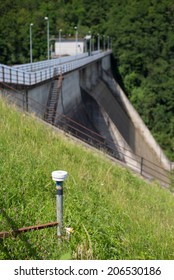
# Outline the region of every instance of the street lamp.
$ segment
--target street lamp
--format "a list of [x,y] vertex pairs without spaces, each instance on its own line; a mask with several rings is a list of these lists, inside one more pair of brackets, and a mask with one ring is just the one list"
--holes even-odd
[[105,52],[105,35],[103,35],[103,49]]
[[33,23],[30,23],[30,62],[32,65],[32,29]]
[[59,29],[59,56],[61,60],[61,35],[62,29]]
[[75,35],[76,39],[76,55],[77,57],[77,53],[78,41],[78,30],[76,25],[74,28],[76,31],[76,37]]
[[43,18],[47,21],[47,50],[48,54],[47,55],[49,61],[50,55],[50,51],[49,38],[49,18],[47,17]]
[[107,48],[109,51],[109,35],[108,38],[108,44]]
[[85,40],[84,51],[86,54],[87,50],[87,36],[85,36]]
[[90,30],[89,32],[90,37],[89,41],[90,39],[89,44],[90,42],[89,50],[89,54],[91,57],[91,41],[92,35]]
[[92,51],[96,50],[95,49],[95,36],[93,36],[92,39]]
[[111,36],[110,43],[110,47],[112,51],[112,38]]
[[98,34],[98,52],[100,49],[100,34]]

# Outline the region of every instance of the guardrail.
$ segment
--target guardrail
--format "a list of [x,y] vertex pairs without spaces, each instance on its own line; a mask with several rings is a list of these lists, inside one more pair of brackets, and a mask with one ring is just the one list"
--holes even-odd
[[59,59],[54,61],[54,59],[49,61],[50,62],[46,61],[39,63],[34,64],[37,70],[39,66],[40,67],[43,68],[38,71],[28,72],[31,65],[28,65],[11,67],[4,65],[0,64],[0,82],[21,85],[27,85],[29,86],[51,79],[54,75],[55,68],[57,74],[66,73],[84,66],[92,62],[102,58],[107,55],[108,55],[113,51],[109,50],[105,52],[98,52],[93,54],[95,55],[88,56],[84,53],[81,57],[79,56],[74,57],[74,61],[73,58],[65,59],[65,63],[62,60],[60,64],[60,57]]
[[31,72],[36,71],[47,68],[56,66],[61,64],[62,63],[66,63],[71,62],[77,59],[77,60],[82,59],[86,57],[88,57],[88,53],[84,53],[76,56],[70,56],[62,57],[64,56],[54,59],[37,62],[30,63],[18,65],[14,65],[13,68],[16,68],[23,71],[27,72]]

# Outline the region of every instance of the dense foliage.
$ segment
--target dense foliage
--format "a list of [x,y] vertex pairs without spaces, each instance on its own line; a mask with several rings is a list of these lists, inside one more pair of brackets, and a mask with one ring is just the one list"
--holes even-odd
[[109,17],[108,28],[114,38],[114,54],[117,60],[120,74],[123,79],[125,89],[130,99],[154,135],[157,140],[170,158],[174,160],[174,94],[173,90],[174,86],[174,70],[173,66],[174,62],[174,19],[173,15],[174,9],[174,5],[172,0],[164,0],[160,1],[152,0],[145,0],[137,1],[127,0],[127,5],[123,8],[123,1],[116,1]]
[[[75,36],[74,26],[78,26],[79,37],[84,37],[90,30],[95,37],[99,33],[112,37],[113,47],[113,53],[117,63],[117,70],[115,67],[115,72],[119,73],[121,78],[124,89],[130,99],[161,146],[166,152],[169,158],[174,160],[174,96],[173,92],[174,82],[174,12],[174,5],[173,0],[99,0],[92,1],[86,0],[12,0],[1,0],[0,5],[0,62],[6,64],[13,64],[29,62],[29,28],[31,21],[33,24],[33,54],[34,60],[39,60],[46,59],[47,47],[46,21],[44,19],[45,16],[49,16],[51,37],[58,37],[59,29],[62,28],[62,36],[66,37]],[[104,38],[101,35],[101,43],[103,47]]]

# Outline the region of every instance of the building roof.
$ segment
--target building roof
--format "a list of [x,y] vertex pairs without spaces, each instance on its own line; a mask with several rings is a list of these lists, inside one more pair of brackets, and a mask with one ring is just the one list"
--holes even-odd
[[[65,39],[61,38],[61,42],[65,43],[76,42],[76,39]],[[78,42],[83,42],[86,40],[84,39],[78,39]],[[58,38],[54,40],[57,42],[59,42],[59,38]]]

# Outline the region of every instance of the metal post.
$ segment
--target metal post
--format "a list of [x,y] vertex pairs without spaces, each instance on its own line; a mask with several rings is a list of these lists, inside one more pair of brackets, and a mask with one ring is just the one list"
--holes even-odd
[[100,49],[100,34],[98,34],[98,52]]
[[103,49],[105,52],[105,35],[103,35]]
[[48,61],[50,58],[50,50],[49,37],[49,19],[47,22],[47,38],[48,52]]
[[25,111],[29,112],[28,111],[28,88],[26,91],[26,98],[25,103],[26,101],[25,107],[26,105]]
[[61,35],[62,29],[59,29],[59,61],[61,65]]
[[48,54],[47,55],[49,61],[50,58],[50,51],[49,38],[49,18],[47,17],[45,17],[45,19],[47,22],[47,50]]
[[86,54],[87,50],[87,39],[85,39],[85,44],[84,51]]
[[76,54],[75,52],[77,58],[78,46],[78,30],[76,26],[74,28],[76,31],[75,35],[76,39]]
[[92,40],[92,51],[94,51],[94,40],[95,40],[93,35]]
[[92,35],[90,30],[89,32],[90,36],[90,40],[89,45],[90,43],[89,49],[89,53],[91,57],[91,45]]
[[32,29],[33,23],[30,23],[30,62],[32,65]]
[[67,178],[68,174],[66,171],[58,170],[60,171],[53,171],[52,174],[52,178],[56,183],[56,210],[58,226],[57,229],[57,234],[58,238],[60,238],[62,234],[63,220],[63,183],[66,178]]
[[143,158],[141,157],[140,169],[140,173],[142,176],[143,172]]

